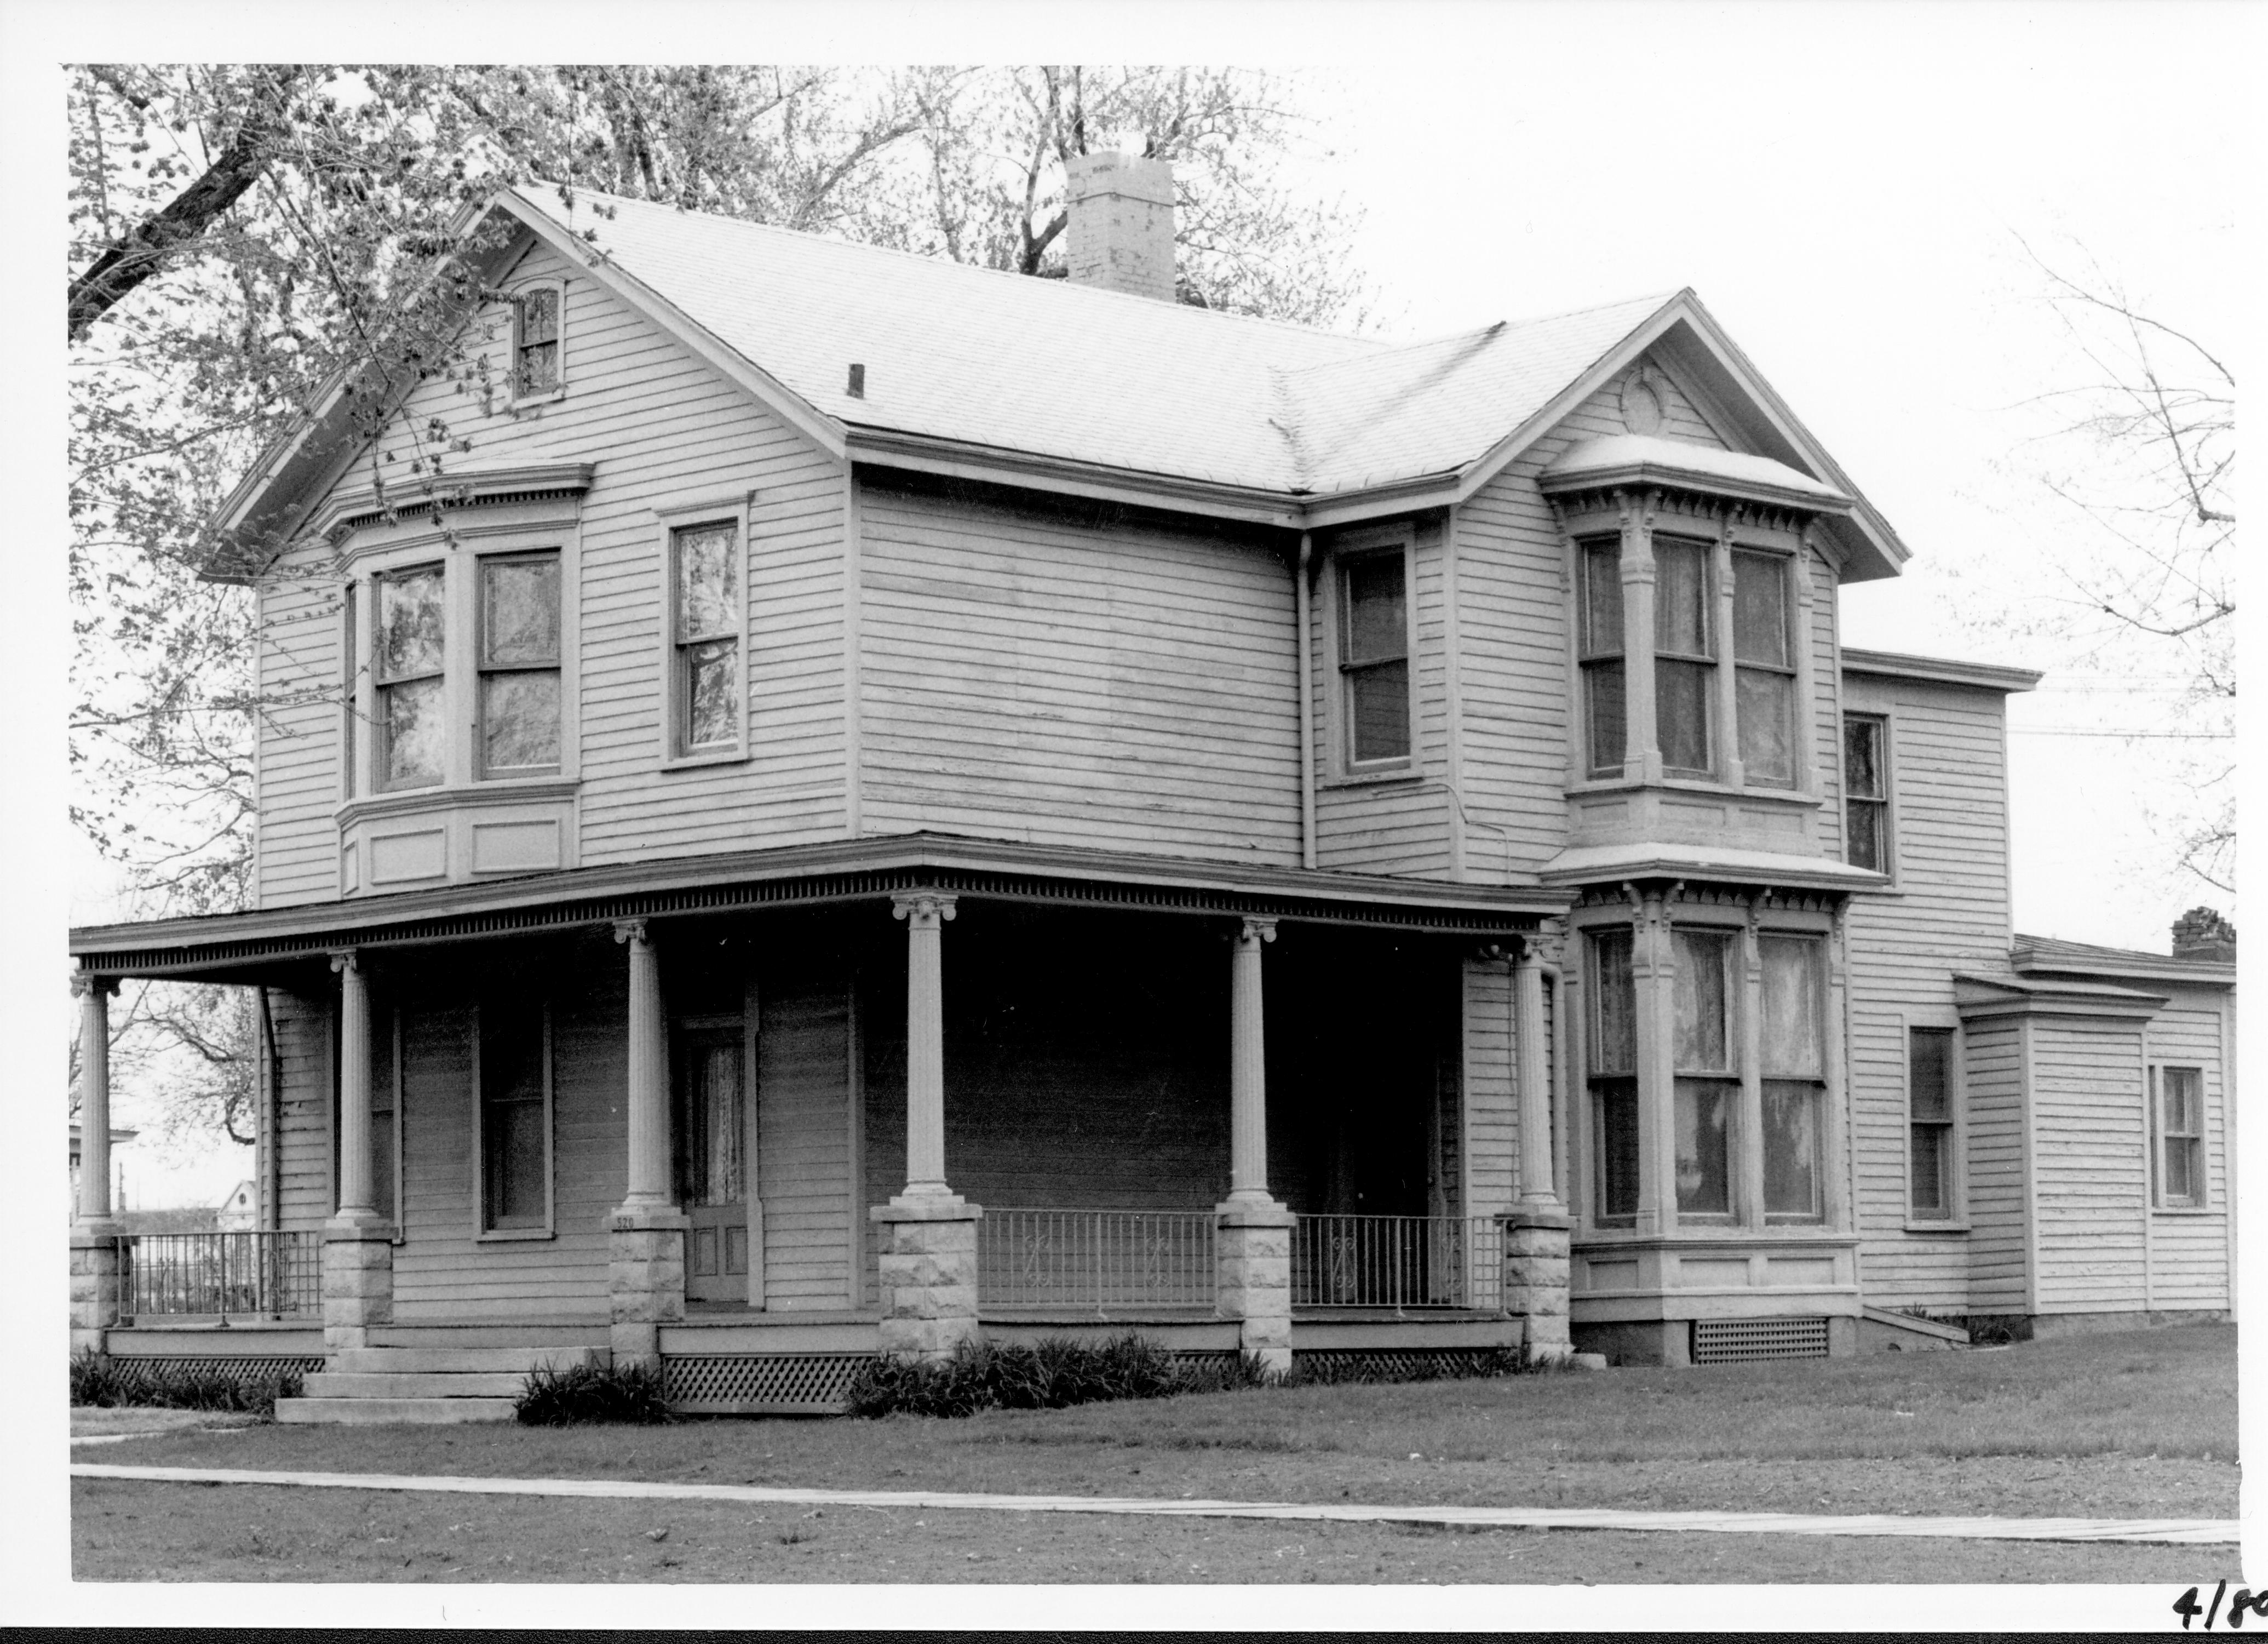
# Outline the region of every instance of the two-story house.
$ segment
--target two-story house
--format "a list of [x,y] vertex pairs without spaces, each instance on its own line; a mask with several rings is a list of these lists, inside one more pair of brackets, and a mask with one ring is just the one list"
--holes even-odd
[[[300,1417],[376,1394],[487,1393],[539,1353],[654,1362],[688,1409],[824,1406],[873,1351],[945,1352],[968,1335],[1141,1326],[1188,1353],[1430,1354],[1593,1346],[1638,1362],[1824,1353],[1955,1336],[1889,1310],[2033,1313],[2048,1302],[2048,1250],[2012,1281],[2007,1218],[2056,1190],[2044,1156],[2011,1166],[2004,1124],[2050,1099],[2007,1072],[2011,1034],[2036,1058],[2080,1006],[2139,1047],[2148,992],[2010,959],[2001,700],[2034,675],[1841,650],[1840,589],[1896,573],[1906,549],[1689,291],[1398,347],[1176,302],[1170,177],[1161,164],[1101,155],[1073,165],[1070,278],[1032,280],[627,200],[502,191],[467,233],[475,373],[419,382],[368,439],[369,381],[343,378],[221,511],[261,616],[256,907],[243,914],[74,933],[91,1045],[119,977],[189,978],[259,989],[266,1084],[253,1263],[265,1286],[237,1350],[329,1357]],[[77,1340],[114,1352],[187,1352],[135,1293],[132,1259],[90,1193],[74,1241]],[[2191,1012],[2176,1052],[2198,1076],[2198,1154],[2165,1250],[2202,1250],[2227,1218],[2221,1070]],[[2149,1293],[2129,1309],[2227,1306],[2226,1263]],[[2143,1140],[2130,1169],[2147,1235],[2167,1198]],[[99,1056],[84,1108],[107,1112]]]

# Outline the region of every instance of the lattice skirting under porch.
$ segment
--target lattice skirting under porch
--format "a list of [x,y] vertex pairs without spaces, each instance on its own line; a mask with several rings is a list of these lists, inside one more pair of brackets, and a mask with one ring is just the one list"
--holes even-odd
[[1697,1365],[1779,1359],[1824,1358],[1830,1355],[1828,1320],[1824,1317],[1707,1319],[1693,1322],[1692,1359]]
[[154,1356],[113,1354],[112,1367],[122,1375],[154,1376],[171,1375],[225,1377],[243,1387],[273,1381],[287,1374],[304,1375],[321,1371],[326,1362],[322,1355],[172,1355]]
[[1293,1364],[1303,1378],[1313,1382],[1409,1381],[1469,1376],[1501,1373],[1518,1360],[1518,1349],[1505,1347],[1294,1349]]
[[668,1354],[662,1360],[664,1398],[673,1409],[688,1413],[724,1414],[840,1414],[855,1374],[872,1355],[839,1353],[752,1354]]

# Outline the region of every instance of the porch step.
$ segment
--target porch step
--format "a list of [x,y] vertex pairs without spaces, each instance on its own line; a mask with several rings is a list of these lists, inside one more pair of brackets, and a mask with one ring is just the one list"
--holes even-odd
[[325,1372],[306,1375],[303,1379],[304,1396],[314,1399],[486,1398],[516,1398],[525,1388],[526,1375],[520,1371],[388,1372]]
[[407,1424],[432,1425],[511,1422],[515,1419],[514,1400],[508,1397],[291,1397],[276,1401],[276,1419],[280,1423],[366,1425]]
[[371,1374],[510,1374],[522,1377],[539,1364],[549,1364],[559,1371],[587,1360],[607,1363],[610,1356],[605,1349],[584,1347],[520,1346],[513,1347],[372,1347],[341,1350],[328,1356],[326,1373]]

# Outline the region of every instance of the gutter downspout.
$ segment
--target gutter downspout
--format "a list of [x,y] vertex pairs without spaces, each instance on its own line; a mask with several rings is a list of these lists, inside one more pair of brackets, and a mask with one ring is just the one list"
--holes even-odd
[[1310,570],[1313,550],[1311,532],[1301,532],[1296,574],[1296,604],[1300,791],[1301,866],[1309,871],[1317,867],[1313,728]]

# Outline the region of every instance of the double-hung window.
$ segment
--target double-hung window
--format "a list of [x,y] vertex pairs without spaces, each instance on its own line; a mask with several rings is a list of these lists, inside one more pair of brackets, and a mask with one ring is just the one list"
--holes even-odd
[[1341,563],[1339,657],[1347,761],[1351,770],[1407,759],[1411,752],[1407,588],[1404,554],[1398,549],[1350,557]]
[[548,395],[561,387],[561,291],[556,285],[539,285],[521,292],[513,301],[513,328],[514,394],[520,398]]
[[1638,1085],[1635,984],[1631,931],[1624,929],[1598,932],[1590,940],[1592,994],[1589,1085],[1594,1115],[1598,1220],[1628,1222],[1639,1207],[1639,1113]]
[[1665,771],[1679,776],[1705,777],[1713,770],[1712,707],[1716,676],[1710,545],[1656,535],[1653,542],[1655,559],[1655,686],[1658,745]]
[[2158,1202],[2162,1207],[2201,1207],[2206,1203],[2202,1068],[2169,1065],[2157,1068],[2157,1109]]
[[373,646],[376,700],[378,787],[384,791],[438,785],[445,778],[447,738],[445,709],[445,574],[441,565],[386,573],[376,579],[376,630]]
[[674,752],[680,756],[727,752],[740,746],[743,698],[738,525],[732,520],[680,527],[671,532],[673,593]]
[[1766,1220],[1816,1220],[1822,1214],[1822,1138],[1825,1096],[1822,941],[1810,936],[1763,935],[1758,938],[1762,992],[1759,1027],[1764,1208]]
[[1737,551],[1732,555],[1734,590],[1734,651],[1739,751],[1745,782],[1757,785],[1793,787],[1796,780],[1794,721],[1796,700],[1796,681],[1790,629],[1789,559],[1778,554]]
[[1587,773],[1593,778],[1611,778],[1622,775],[1627,750],[1626,683],[1620,545],[1609,539],[1583,543],[1579,560],[1580,582],[1579,651],[1587,742]]
[[482,999],[478,1014],[478,1109],[480,1137],[481,1225],[484,1232],[525,1233],[549,1230],[551,1220],[551,1053],[549,1014],[541,999],[523,992],[500,990]]
[[1955,1139],[1955,1031],[1949,1028],[1911,1027],[1908,1030],[1909,1212],[1914,1220],[1953,1220],[1956,1215],[1957,1167]]
[[1846,858],[1852,865],[1879,873],[1890,873],[1892,856],[1889,824],[1887,720],[1881,716],[1849,714],[1844,718],[1844,777],[1845,794]]
[[1731,1214],[1731,1119],[1739,1088],[1732,1029],[1731,935],[1722,932],[1678,927],[1674,929],[1675,1074],[1673,1104],[1676,1205],[1680,1215],[1719,1216]]
[[480,561],[479,748],[482,775],[538,775],[557,772],[561,759],[561,693],[560,557],[550,553],[490,557]]

